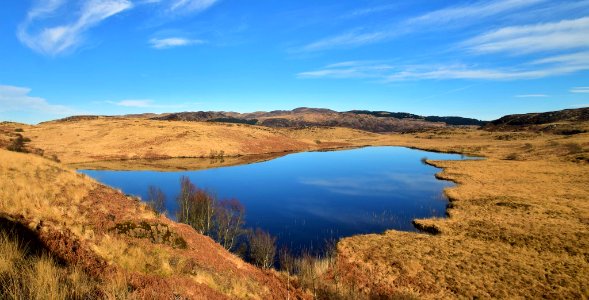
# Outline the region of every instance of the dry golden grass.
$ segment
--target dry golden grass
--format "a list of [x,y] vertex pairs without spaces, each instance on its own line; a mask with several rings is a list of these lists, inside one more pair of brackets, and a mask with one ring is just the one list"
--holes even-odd
[[407,293],[433,299],[462,297],[503,298],[587,298],[589,294],[589,159],[589,135],[560,136],[531,133],[495,133],[457,130],[453,131],[420,134],[410,138],[399,136],[392,138],[393,143],[440,151],[453,151],[485,156],[486,160],[472,161],[437,161],[429,162],[444,169],[437,177],[458,182],[457,186],[445,190],[451,201],[448,219],[417,220],[423,227],[436,228],[441,234],[434,235],[389,231],[381,235],[369,235],[346,238],[337,244],[343,273],[353,274],[355,282],[365,294]]
[[[16,239],[14,234],[3,230],[0,234],[0,299],[32,299],[36,300],[47,299],[57,300],[62,299],[96,299],[100,295],[107,297],[121,294],[121,286],[117,286],[98,282],[87,275],[80,268],[60,266],[56,260],[45,252],[33,253],[26,242]],[[108,291],[100,293],[104,287],[109,287]],[[126,289],[126,284],[122,287]]]
[[279,153],[272,153],[255,155],[232,156],[220,158],[173,158],[151,159],[112,160],[86,162],[69,164],[69,166],[77,169],[92,170],[140,170],[165,171],[198,170],[222,167],[247,164],[265,161],[277,158],[287,154],[290,152],[283,152]]
[[84,230],[85,217],[83,213],[77,211],[78,205],[84,206],[83,200],[87,195],[88,191],[97,185],[94,181],[87,179],[86,176],[63,168],[56,163],[37,156],[0,150],[0,204],[0,212],[11,215],[21,215],[32,222],[28,227],[35,228],[42,219],[46,224],[50,223],[58,228],[66,228],[78,234],[80,238],[89,238],[93,232]]
[[[200,235],[186,225],[177,224],[162,216],[158,216],[145,205],[120,193],[97,183],[89,178],[50,160],[31,154],[11,152],[0,149],[0,219],[23,225],[50,246],[46,253],[55,253],[70,266],[77,266],[93,275],[92,279],[99,283],[101,294],[113,298],[169,298],[176,294],[197,299],[220,299],[242,297],[268,299],[274,293],[287,293],[278,276],[267,274],[244,262],[207,237]],[[22,278],[13,280],[17,274],[39,274],[30,287],[33,291],[42,290],[49,299],[72,298],[65,293],[78,281],[70,281],[81,276],[77,269],[68,267],[61,271],[54,268],[50,258],[41,258],[40,262],[23,269],[11,262],[18,258],[6,243],[0,242],[0,250],[7,249],[6,259],[0,260],[0,270],[5,272],[12,283],[10,289],[22,286]],[[117,224],[126,223],[138,224],[144,222],[166,228],[171,234],[182,238],[187,245],[183,248],[152,242],[148,239],[119,233],[114,229]],[[14,290],[13,295],[21,294],[20,299],[38,299],[30,290]],[[64,276],[51,276],[57,272],[62,272]],[[132,286],[134,290],[128,290],[126,286]],[[80,280],[80,288],[85,287]]]
[[[102,161],[137,159],[198,158],[208,158],[214,155],[219,161],[222,156],[229,164],[242,162],[239,160],[231,161],[232,156],[253,155],[322,149],[347,145],[352,141],[356,144],[362,144],[370,134],[360,131],[341,128],[296,130],[292,129],[277,129],[239,124],[200,122],[180,122],[158,121],[134,118],[99,118],[99,119],[70,122],[49,122],[25,128],[22,134],[31,139],[30,148],[42,148],[46,157],[57,156],[63,163],[82,163]],[[5,124],[4,128],[9,132],[18,125]],[[195,167],[203,166],[197,162]],[[173,161],[169,165],[176,167]]]
[[[536,132],[490,132],[466,128],[453,129],[447,128],[415,134],[382,135],[341,128],[274,129],[244,125],[155,121],[114,118],[61,123],[51,122],[25,129],[24,135],[32,139],[31,146],[44,149],[46,155],[57,154],[64,163],[90,162],[99,168],[133,168],[133,162],[116,163],[103,160],[145,158],[169,158],[173,163],[162,161],[140,161],[137,168],[178,169],[207,167],[200,162],[182,162],[179,157],[207,157],[222,150],[228,164],[238,163],[228,156],[250,155],[377,145],[405,146],[429,150],[484,156],[486,160],[468,161],[428,161],[444,170],[437,176],[457,182],[458,186],[445,190],[451,201],[448,218],[416,221],[424,228],[433,228],[441,233],[435,235],[390,231],[386,233],[351,237],[339,241],[337,265],[326,271],[323,265],[316,267],[329,290],[342,291],[351,298],[385,295],[391,297],[458,298],[585,298],[589,297],[589,150],[589,133],[567,136]],[[46,160],[0,151],[1,194],[3,202],[15,193],[19,198],[33,200],[0,203],[2,211],[24,212],[33,218],[64,219],[67,228],[72,228],[80,238],[92,241],[93,249],[110,263],[140,273],[173,276],[193,263],[189,260],[170,263],[170,251],[158,252],[163,246],[138,246],[128,239],[104,235],[93,240],[92,228],[84,225],[86,211],[113,211],[96,203],[60,208],[60,190],[65,189],[75,203],[84,203],[84,196],[93,182]],[[200,271],[192,279],[235,297],[250,296],[266,288],[257,281],[248,281],[241,277],[225,279],[214,271]],[[140,215],[147,219],[150,212],[138,205],[124,212],[124,218]],[[48,187],[25,187],[36,176]],[[227,253],[226,258],[238,269],[248,267]],[[589,123],[572,125],[589,130]],[[49,205],[48,199],[57,199],[57,205]]]

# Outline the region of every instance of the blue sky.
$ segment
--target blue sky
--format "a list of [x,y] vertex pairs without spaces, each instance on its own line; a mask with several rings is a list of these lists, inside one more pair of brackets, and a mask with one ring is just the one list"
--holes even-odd
[[185,0],[2,0],[0,12],[0,119],[32,123],[78,114],[114,114],[208,110],[246,111],[290,109],[302,106],[330,108],[336,110],[364,109],[408,112],[425,115],[457,115],[489,120],[508,114],[589,106],[589,1],[502,0],[492,1],[446,1],[428,0],[394,1],[359,0],[355,1]]

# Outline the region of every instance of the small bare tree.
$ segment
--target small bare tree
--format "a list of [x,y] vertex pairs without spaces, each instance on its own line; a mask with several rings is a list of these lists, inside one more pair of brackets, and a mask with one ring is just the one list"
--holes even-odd
[[250,233],[249,239],[250,249],[250,256],[254,263],[263,268],[271,268],[274,263],[276,248],[275,241],[276,243],[276,238],[272,236],[268,233],[258,228]]
[[161,189],[152,185],[151,184],[148,188],[148,196],[147,203],[158,215],[160,214],[164,214],[166,210],[165,203],[166,203],[166,199],[165,195]]
[[213,219],[215,208],[216,200],[214,196],[210,193],[206,191],[201,189],[197,189],[196,193],[193,200],[194,205],[193,218],[194,216],[193,226],[196,230],[203,234],[210,234],[212,230],[213,226]]
[[213,218],[216,200],[214,196],[204,190],[198,188],[192,183],[188,177],[182,176],[180,180],[181,190],[177,199],[179,207],[177,217],[178,221],[189,225],[202,234],[210,234],[213,226]]
[[197,189],[195,185],[191,183],[190,179],[186,176],[182,176],[180,179],[180,187],[181,185],[180,193],[177,198],[179,208],[177,214],[177,219],[179,222],[187,224],[192,226],[192,218],[191,214],[193,209],[193,205],[192,200],[196,193]]
[[215,239],[227,250],[232,250],[236,243],[237,238],[242,234],[243,230],[242,228],[244,221],[245,210],[242,204],[237,199],[232,199],[230,200],[223,200],[218,203],[216,208],[214,221],[215,225],[214,230],[215,234],[214,235]]
[[295,269],[295,262],[296,264],[295,258],[289,251],[286,247],[284,247],[279,250],[279,264],[281,269],[287,273],[287,300],[291,299],[290,298],[290,282],[291,278],[290,278],[293,273]]
[[279,254],[279,261],[280,269],[287,272],[290,275],[294,273],[296,260],[295,258],[286,247],[284,247],[280,249]]

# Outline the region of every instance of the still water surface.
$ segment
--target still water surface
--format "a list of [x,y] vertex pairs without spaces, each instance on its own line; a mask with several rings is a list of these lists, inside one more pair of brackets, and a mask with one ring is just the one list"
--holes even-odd
[[369,147],[343,151],[298,153],[259,163],[194,171],[172,172],[146,171],[107,171],[85,170],[80,171],[110,186],[119,188],[127,194],[137,195],[146,200],[148,185],[159,186],[166,193],[168,215],[174,217],[177,207],[175,199],[179,192],[179,178],[184,175],[188,176],[195,185],[213,192],[221,199],[236,198],[246,207],[246,227],[259,227],[277,237],[278,247],[285,246],[296,252],[305,249],[313,251],[322,248],[327,240],[364,233],[380,233],[388,229],[414,231],[411,221],[416,218],[444,217],[447,201],[443,195],[443,189],[454,184],[435,179],[434,174],[440,170],[422,163],[421,159],[425,157],[436,160],[452,160],[465,159],[460,155],[435,153],[399,147]]

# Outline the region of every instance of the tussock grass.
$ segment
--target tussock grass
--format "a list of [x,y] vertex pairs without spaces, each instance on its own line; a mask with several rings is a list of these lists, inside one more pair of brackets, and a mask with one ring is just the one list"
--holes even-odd
[[[23,214],[27,219],[51,221],[57,226],[66,227],[84,238],[92,235],[92,231],[87,231],[77,225],[84,222],[84,215],[77,211],[73,204],[80,204],[90,189],[97,185],[92,181],[86,179],[84,175],[79,174],[72,170],[67,170],[62,168],[54,162],[36,156],[4,151],[0,151],[0,194],[0,211],[9,214]],[[38,224],[30,224],[32,228]]]
[[97,299],[100,294],[98,290],[99,283],[87,276],[80,268],[62,266],[50,255],[44,252],[39,255],[32,254],[27,244],[4,230],[0,234],[0,299]]
[[[27,136],[31,137],[31,146],[43,149],[46,156],[56,155],[62,162],[71,163],[128,159],[163,159],[175,157],[208,158],[221,158],[225,159],[239,155],[248,155],[266,153],[275,153],[328,147],[335,142],[340,143],[347,139],[366,136],[364,132],[343,128],[323,129],[316,132],[304,132],[288,129],[273,129],[264,127],[238,124],[230,127],[220,123],[204,122],[174,122],[137,119],[111,118],[99,118],[74,122],[49,122],[27,129]],[[320,145],[314,141],[322,140]]]
[[[446,219],[422,220],[418,222],[440,229],[438,235],[432,235],[393,231],[379,234],[350,237],[339,242],[336,263],[327,264],[317,261],[304,263],[307,275],[302,276],[318,297],[352,299],[387,297],[392,298],[534,298],[588,298],[589,285],[589,232],[587,228],[589,217],[589,168],[589,123],[574,124],[580,133],[572,135],[557,135],[546,132],[490,132],[466,128],[447,128],[422,133],[381,135],[339,128],[274,129],[245,125],[225,126],[217,124],[116,119],[60,123],[52,122],[25,128],[31,146],[44,149],[46,155],[56,154],[65,163],[111,159],[158,158],[178,159],[173,166],[182,166],[181,157],[207,157],[213,151],[224,151],[225,162],[238,155],[364,146],[404,146],[437,151],[458,153],[486,157],[479,161],[427,161],[444,170],[436,177],[455,181],[459,186],[445,190],[452,202]],[[84,195],[94,183],[60,167],[53,162],[28,155],[0,151],[0,210],[21,213],[34,220],[29,227],[35,227],[42,218],[74,232],[77,236],[94,242],[95,251],[111,263],[148,274],[189,274],[223,292],[238,284],[237,278],[224,279],[188,259],[173,263],[174,257],[164,252],[152,251],[154,247],[134,244],[118,237],[96,239],[91,229],[85,227]],[[247,295],[265,288],[254,281],[243,280],[244,287],[236,290],[232,296]],[[153,218],[153,213],[143,205],[125,213],[138,218]],[[244,269],[249,266],[231,256],[229,260]],[[108,209],[94,203],[93,212]],[[61,203],[74,202],[79,210]]]
[[[275,289],[281,287],[277,278],[265,274],[228,253],[209,239],[183,229],[181,236],[191,235],[192,243],[198,243],[197,247],[179,250],[167,245],[155,244],[150,241],[113,232],[115,224],[105,226],[100,224],[108,220],[108,215],[123,221],[141,222],[158,220],[180,235],[178,226],[161,215],[157,215],[145,204],[133,201],[121,194],[100,185],[89,178],[48,159],[33,155],[0,150],[0,216],[14,218],[35,235],[46,233],[46,238],[63,238],[58,235],[63,232],[70,243],[75,240],[90,253],[79,259],[99,267],[93,259],[106,262],[115,273],[108,275],[106,279],[89,277],[85,275],[82,267],[63,265],[48,253],[33,259],[16,250],[14,243],[1,243],[0,268],[3,272],[4,299],[93,299],[85,291],[89,288],[101,298],[116,299],[169,295],[173,295],[171,288],[189,296],[195,290],[206,295],[217,292],[231,297],[246,294],[256,297],[270,292],[264,284],[273,284]],[[184,272],[186,261],[197,255],[209,257],[210,261],[202,261],[189,267],[194,275],[212,278],[216,282],[200,286],[192,274]],[[170,281],[170,287],[163,289],[144,284],[150,280]],[[131,278],[134,287],[139,286],[140,290],[129,290]],[[45,295],[36,295],[36,290],[46,290]],[[44,276],[32,279],[30,275],[36,273]],[[171,286],[172,282],[181,282],[180,286]],[[57,245],[60,250],[76,256],[71,253]],[[253,274],[251,279],[243,274]],[[94,199],[98,195],[104,198]],[[86,293],[83,297],[76,295]],[[122,201],[126,204],[116,204]]]

